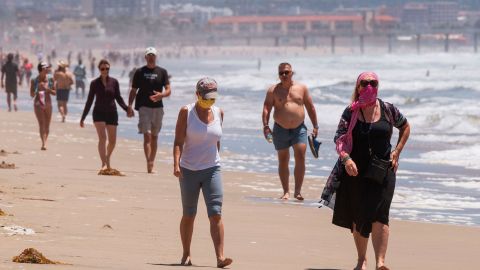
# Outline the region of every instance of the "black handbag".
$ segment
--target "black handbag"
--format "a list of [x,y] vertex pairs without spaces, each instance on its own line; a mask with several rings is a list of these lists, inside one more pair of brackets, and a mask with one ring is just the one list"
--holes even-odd
[[373,182],[381,185],[384,181],[386,178],[388,170],[391,168],[391,161],[378,158],[375,154],[371,154],[371,157],[370,162],[366,171],[364,175],[364,177],[372,181]]
[[[369,150],[370,156],[370,162],[365,172],[364,177],[377,184],[383,184],[386,178],[388,170],[391,168],[392,164],[390,160],[385,160],[380,158],[376,156],[371,147],[369,136],[370,135],[371,125],[370,125],[367,137],[368,137]],[[363,110],[361,110],[362,115],[365,121],[365,118],[363,114]]]

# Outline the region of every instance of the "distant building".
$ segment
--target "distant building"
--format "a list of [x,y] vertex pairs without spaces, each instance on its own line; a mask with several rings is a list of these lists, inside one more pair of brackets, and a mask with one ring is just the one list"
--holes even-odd
[[93,12],[94,16],[102,18],[109,17],[138,17],[136,18],[154,17],[159,15],[161,0],[137,0],[133,1],[129,0],[93,0]]
[[196,28],[202,28],[207,24],[209,20],[215,17],[224,16],[233,16],[233,11],[228,8],[218,8],[207,6],[202,6],[190,4],[177,4],[175,5],[162,5],[160,8],[162,16],[164,14],[179,22],[194,24]]
[[427,4],[421,3],[406,3],[403,9],[402,16],[402,23],[407,26],[416,29],[427,28],[429,25],[429,8]]
[[460,7],[458,2],[433,2],[428,4],[429,6],[429,22],[431,27],[435,27],[448,26],[456,25],[458,22],[458,15]]
[[415,29],[420,29],[430,27],[441,27],[457,25],[458,21],[459,10],[460,8],[459,3],[450,1],[448,2],[415,3],[408,3],[404,5],[402,15],[402,23],[405,25]]
[[238,34],[251,35],[255,34],[259,35],[264,34],[282,35],[289,34],[326,33],[362,33],[368,31],[367,25],[380,26],[385,26],[389,27],[398,20],[388,15],[372,16],[370,21],[365,21],[367,18],[361,15],[313,15],[311,16],[239,16],[215,17],[209,21],[210,30],[214,33],[221,34]]
[[105,36],[105,30],[100,22],[95,18],[82,18],[72,19],[64,19],[58,23],[58,27],[59,33],[64,39],[73,39],[77,38],[81,39],[90,38],[101,38]]
[[461,11],[460,10],[458,19],[460,24],[463,26],[469,27],[473,27],[480,28],[480,11]]

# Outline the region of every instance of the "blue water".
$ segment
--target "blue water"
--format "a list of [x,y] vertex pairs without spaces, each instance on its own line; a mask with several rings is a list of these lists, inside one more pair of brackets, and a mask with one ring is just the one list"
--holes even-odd
[[[160,142],[163,147],[172,147],[176,118],[180,107],[195,100],[195,83],[200,77],[207,76],[215,78],[219,85],[220,97],[217,104],[225,110],[224,135],[222,139],[223,165],[226,170],[277,173],[276,154],[272,145],[263,138],[261,116],[266,88],[277,81],[276,70],[278,63],[286,61],[291,63],[296,73],[295,78],[309,87],[316,107],[320,125],[319,136],[322,143],[319,160],[307,153],[307,175],[324,179],[329,173],[337,158],[332,141],[339,118],[351,95],[356,77],[362,71],[374,69],[380,76],[380,97],[398,106],[408,119],[412,128],[410,139],[401,156],[396,190],[391,212],[394,218],[421,221],[480,226],[480,163],[480,113],[477,103],[480,98],[480,78],[477,71],[480,56],[471,54],[428,54],[424,55],[346,56],[332,56],[280,58],[262,59],[262,69],[257,71],[257,59],[240,58],[236,59],[181,59],[162,61],[158,63],[171,73],[172,96],[164,101],[166,112]],[[130,139],[141,139],[136,130],[137,119],[127,119],[121,112],[119,135]],[[77,123],[85,101],[71,94],[69,120]],[[120,80],[122,94],[126,101],[128,78],[119,76],[122,72],[120,67],[113,66],[110,74]],[[22,95],[20,99],[20,109],[31,110],[31,100]],[[306,125],[311,129],[311,122],[306,118]],[[392,145],[398,139],[394,135]]]

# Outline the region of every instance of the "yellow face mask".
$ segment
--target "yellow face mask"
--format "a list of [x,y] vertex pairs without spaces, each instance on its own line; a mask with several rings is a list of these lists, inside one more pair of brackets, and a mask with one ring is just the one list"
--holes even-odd
[[203,99],[200,95],[197,102],[200,107],[204,109],[208,109],[215,103],[215,99]]

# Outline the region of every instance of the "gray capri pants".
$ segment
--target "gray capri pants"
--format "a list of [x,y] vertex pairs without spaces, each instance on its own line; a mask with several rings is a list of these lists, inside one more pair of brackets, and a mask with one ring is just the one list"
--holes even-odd
[[202,170],[194,171],[181,167],[182,176],[180,180],[180,185],[183,210],[183,215],[190,216],[196,216],[199,194],[201,188],[206,205],[207,211],[209,217],[216,215],[221,215],[223,199],[223,190],[220,166],[216,166]]

